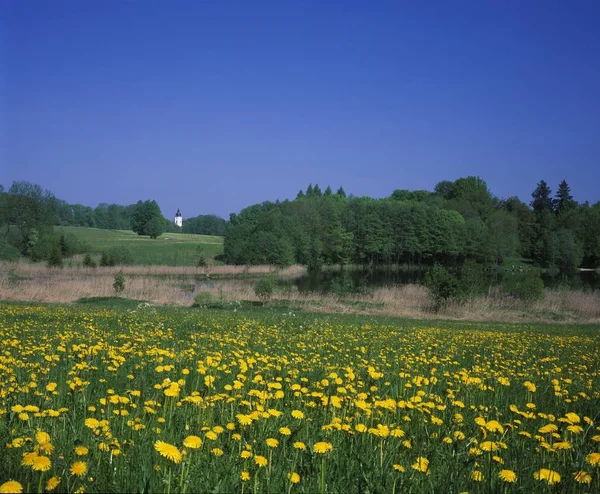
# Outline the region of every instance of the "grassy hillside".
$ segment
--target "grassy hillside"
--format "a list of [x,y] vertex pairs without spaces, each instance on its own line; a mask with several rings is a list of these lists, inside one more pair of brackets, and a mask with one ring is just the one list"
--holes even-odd
[[196,265],[201,250],[206,258],[210,261],[223,252],[223,238],[216,236],[176,233],[166,233],[155,239],[138,235],[132,231],[120,230],[106,230],[82,227],[58,227],[59,231],[72,234],[89,245],[92,254],[99,254],[115,246],[123,246],[128,248],[133,256],[134,264],[141,265],[156,265],[189,266]]

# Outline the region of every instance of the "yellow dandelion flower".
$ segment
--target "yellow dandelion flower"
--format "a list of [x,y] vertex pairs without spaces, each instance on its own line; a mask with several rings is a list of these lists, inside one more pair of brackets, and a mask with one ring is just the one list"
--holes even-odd
[[280,427],[279,429],[279,433],[285,436],[290,436],[291,434],[291,430],[287,427]]
[[279,442],[277,439],[271,438],[267,438],[265,442],[266,442],[267,446],[271,448],[277,448],[279,444]]
[[306,444],[300,441],[297,441],[293,443],[293,447],[296,449],[302,450],[304,451],[307,449]]
[[288,473],[288,478],[292,484],[296,484],[300,482],[300,476],[299,474],[295,472]]
[[70,470],[71,475],[79,476],[80,477],[84,476],[87,472],[88,468],[86,462],[81,461],[77,461],[72,464]]
[[586,462],[592,466],[596,466],[600,465],[600,453],[596,452],[592,453],[591,453],[586,456]]
[[37,459],[38,453],[36,452],[31,452],[23,454],[21,465],[26,466],[32,466],[35,459],[36,457]]
[[88,448],[80,445],[80,446],[75,447],[75,454],[78,456],[84,456],[88,454]]
[[160,455],[177,464],[181,462],[182,457],[181,453],[176,446],[170,444],[162,441],[158,439],[154,444],[155,449]]
[[291,416],[296,419],[300,420],[304,418],[304,416],[305,416],[303,412],[299,410],[294,410],[291,412]]
[[504,469],[499,472],[499,477],[502,481],[510,483],[514,483],[515,482],[517,477],[514,471],[506,469]]
[[355,429],[357,432],[362,433],[366,432],[368,429],[366,425],[364,424],[356,424]]
[[199,437],[194,435],[190,435],[185,438],[183,442],[183,445],[188,448],[193,449],[197,449],[201,447],[203,443],[202,439]]
[[249,472],[247,471],[242,471],[240,475],[242,481],[249,481],[251,477]]
[[424,473],[428,473],[429,467],[429,460],[426,458],[422,457],[418,457],[416,461],[416,462],[410,467],[417,471]]
[[216,433],[213,431],[208,431],[206,434],[206,438],[213,441],[217,439],[218,437],[217,433]]
[[258,455],[254,457],[255,463],[260,467],[266,467],[268,463],[268,459],[263,456]]
[[549,485],[553,485],[561,482],[561,477],[559,473],[555,471],[548,469],[541,469],[532,475],[537,480],[542,481],[546,481]]
[[35,433],[35,438],[38,443],[49,443],[51,442],[51,438],[49,434],[43,431],[39,431]]
[[246,450],[244,450],[240,453],[240,457],[243,459],[247,459],[252,457],[253,456],[251,452]]
[[483,474],[482,472],[478,470],[474,470],[471,474],[471,479],[477,482],[481,482],[483,479]]
[[31,467],[32,469],[36,471],[40,471],[44,472],[49,470],[51,466],[51,459],[45,456],[36,456],[33,460]]
[[327,442],[318,442],[313,445],[313,452],[319,454],[325,454],[332,451],[333,450],[333,446],[331,443]]
[[486,429],[491,432],[499,432],[497,433],[503,434],[504,433],[504,429],[501,424],[497,421],[496,420],[492,420],[488,422],[487,422],[485,426]]
[[18,481],[10,480],[0,485],[0,493],[6,494],[11,493],[19,494],[23,492],[23,488],[22,486]]
[[577,483],[588,484],[592,483],[591,482],[592,478],[590,474],[584,471],[579,471],[574,474],[574,478]]
[[222,449],[218,448],[213,448],[211,451],[211,452],[213,455],[218,457],[223,456],[224,453]]
[[405,472],[405,468],[401,465],[397,464],[394,464],[393,467],[393,469],[401,473]]
[[53,491],[60,483],[61,482],[61,478],[57,476],[52,476],[46,483],[46,490],[49,491]]

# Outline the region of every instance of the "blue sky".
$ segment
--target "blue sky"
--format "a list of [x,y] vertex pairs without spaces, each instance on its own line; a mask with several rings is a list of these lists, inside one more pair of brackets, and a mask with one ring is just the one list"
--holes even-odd
[[555,191],[560,180],[567,179],[577,200],[597,202],[600,179],[600,1],[509,1],[372,2],[360,1],[135,1],[0,1],[0,182],[7,187],[14,180],[28,180],[44,186],[66,201],[94,206],[101,202],[126,204],[149,198],[156,199],[167,217],[180,207],[184,216],[215,213],[224,217],[249,205],[266,200],[292,198],[310,183],[343,185],[347,193],[384,197],[399,188],[431,190],[439,180],[479,174],[498,197],[517,195],[528,202],[537,182],[543,177]]

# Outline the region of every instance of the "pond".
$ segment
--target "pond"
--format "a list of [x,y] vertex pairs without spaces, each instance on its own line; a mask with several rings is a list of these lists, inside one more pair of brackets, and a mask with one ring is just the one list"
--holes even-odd
[[[324,270],[317,273],[309,273],[292,279],[282,280],[280,284],[297,287],[298,292],[328,292],[333,290],[348,289],[358,290],[389,285],[399,285],[424,282],[425,269],[372,269]],[[574,289],[594,290],[600,288],[600,275],[594,271],[581,271],[567,277],[560,275],[553,276],[547,272],[542,274],[542,278],[546,287],[553,288],[564,285]],[[493,284],[500,284],[503,278],[517,275],[509,270],[490,274],[490,278]]]

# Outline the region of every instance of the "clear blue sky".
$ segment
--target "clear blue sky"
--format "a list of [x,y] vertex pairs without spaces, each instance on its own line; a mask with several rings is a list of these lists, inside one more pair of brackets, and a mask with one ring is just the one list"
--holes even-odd
[[213,213],[224,217],[258,201],[292,198],[310,183],[344,187],[347,193],[384,197],[397,188],[432,189],[438,181],[479,174],[498,197],[516,195],[529,202],[531,192],[543,177],[555,191],[560,180],[566,177],[577,200],[600,201],[600,1],[448,1],[430,2],[374,1],[142,1],[33,1],[1,0],[0,5],[0,182],[7,187],[14,180],[28,180],[42,185],[69,202],[95,206],[100,202],[127,204],[149,198],[156,199],[167,217],[180,207],[185,217]]

